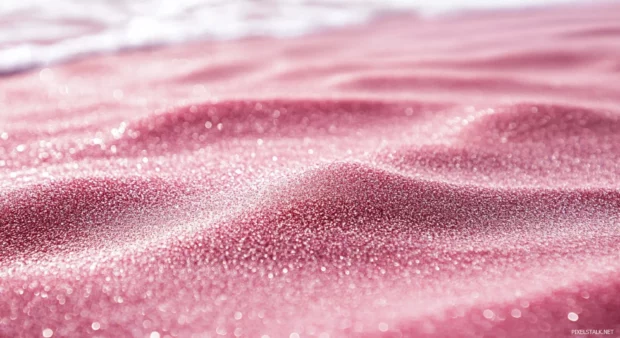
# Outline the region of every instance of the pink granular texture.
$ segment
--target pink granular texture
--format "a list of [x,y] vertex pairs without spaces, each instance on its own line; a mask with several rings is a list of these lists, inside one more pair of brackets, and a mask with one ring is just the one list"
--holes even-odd
[[620,6],[610,3],[462,14],[429,19],[406,15],[394,16],[368,24],[288,39],[253,38],[224,42],[203,42],[88,57],[44,68],[0,77],[0,337],[8,337],[424,337],[550,337],[585,336],[585,330],[607,330],[609,338],[620,334]]

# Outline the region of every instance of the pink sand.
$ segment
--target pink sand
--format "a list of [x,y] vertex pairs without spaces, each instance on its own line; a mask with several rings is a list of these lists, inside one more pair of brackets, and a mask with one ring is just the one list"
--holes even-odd
[[0,337],[193,337],[235,336],[240,337],[565,337],[575,330],[620,330],[620,5],[601,5],[480,13],[430,19],[401,16],[363,26],[286,40],[259,38],[228,42],[208,42],[90,57],[45,69],[0,77]]

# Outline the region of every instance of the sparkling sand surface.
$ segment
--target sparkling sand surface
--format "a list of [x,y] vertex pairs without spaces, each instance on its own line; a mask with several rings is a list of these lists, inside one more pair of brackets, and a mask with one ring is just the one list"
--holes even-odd
[[425,337],[578,337],[571,330],[617,330],[608,337],[620,336],[620,5],[606,4],[479,12],[426,18],[400,14],[363,24],[291,38],[251,38],[214,42],[199,42],[93,56],[0,77],[0,337]]

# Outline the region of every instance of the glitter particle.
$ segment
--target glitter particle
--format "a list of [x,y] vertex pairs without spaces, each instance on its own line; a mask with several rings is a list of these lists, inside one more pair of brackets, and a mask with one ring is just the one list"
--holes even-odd
[[579,318],[578,314],[577,314],[573,312],[569,312],[567,318],[571,321],[576,322]]

